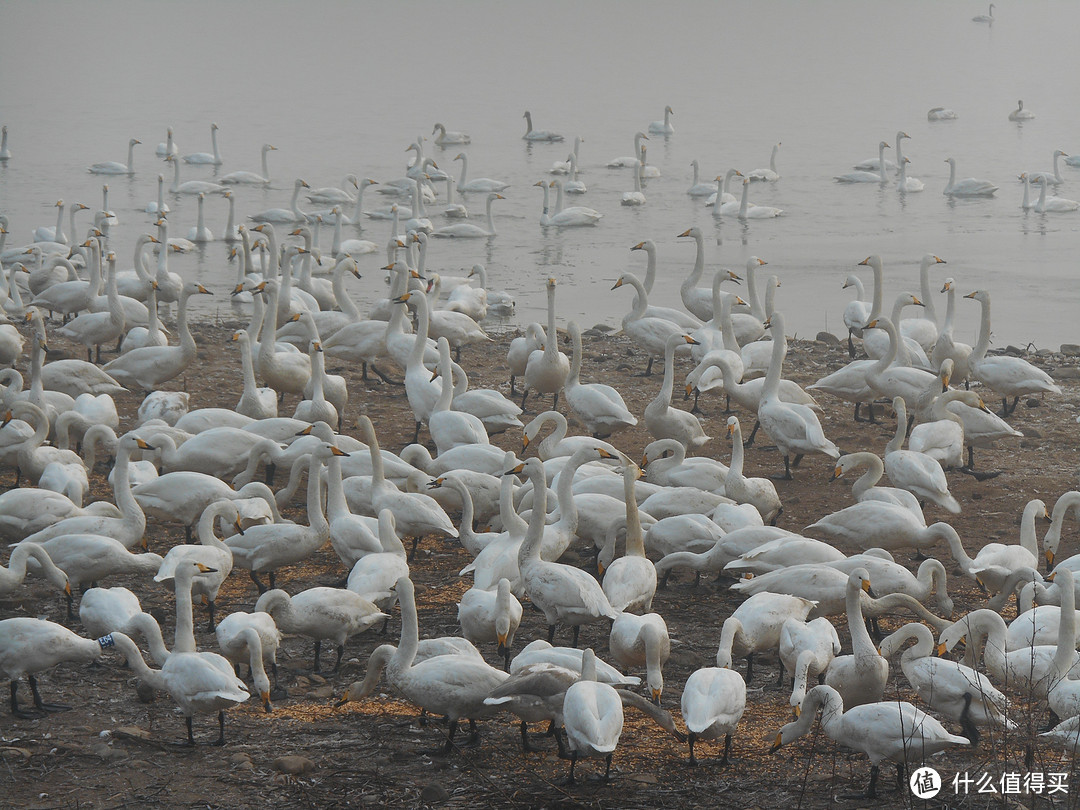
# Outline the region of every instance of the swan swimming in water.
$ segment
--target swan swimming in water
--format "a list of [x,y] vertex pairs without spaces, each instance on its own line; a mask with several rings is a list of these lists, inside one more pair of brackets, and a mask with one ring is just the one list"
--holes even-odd
[[1080,206],[1080,202],[1065,198],[1054,196],[1047,197],[1047,183],[1045,178],[1038,178],[1034,181],[1041,185],[1039,200],[1034,204],[1034,209],[1037,213],[1056,212],[1069,212],[1077,210]]
[[977,15],[972,18],[973,22],[992,24],[995,19],[993,15],[994,5],[992,2],[989,6],[988,14],[983,14]]
[[106,162],[96,163],[88,167],[87,171],[96,174],[127,175],[134,175],[133,159],[134,146],[142,142],[137,139],[133,138],[129,140],[127,164],[123,164],[118,162]]
[[946,196],[992,196],[999,188],[988,181],[974,178],[956,179],[956,160],[951,157],[944,160],[950,164],[950,178],[943,192]]
[[886,141],[879,141],[879,158],[877,171],[858,170],[834,177],[834,180],[843,183],[886,183],[888,180],[886,173],[888,165],[884,157],[884,150],[891,147]]
[[1030,120],[1035,118],[1035,114],[1029,110],[1025,110],[1024,107],[1023,100],[1019,100],[1017,109],[1011,112],[1008,117],[1010,121],[1017,121]]
[[549,142],[560,142],[564,140],[564,136],[553,131],[539,130],[534,130],[532,122],[531,112],[526,110],[523,115],[527,123],[527,129],[522,138],[528,141]]
[[957,113],[951,109],[943,107],[934,107],[929,110],[927,114],[927,121],[954,120],[958,118]]
[[907,193],[912,193],[924,191],[924,182],[916,178],[908,178],[906,170],[906,165],[912,161],[905,156],[902,160],[900,167],[900,174],[897,187],[900,192]]
[[776,169],[776,159],[781,143],[777,143],[773,148],[770,159],[770,164],[768,169],[762,168],[754,169],[748,172],[746,176],[752,181],[776,182],[781,178]]
[[207,165],[212,165],[217,166],[222,165],[223,161],[220,155],[217,144],[216,134],[219,127],[216,123],[211,123],[212,153],[204,152],[193,153],[183,156],[183,161],[188,164]]
[[670,120],[673,115],[673,109],[669,106],[665,106],[664,111],[664,119],[661,121],[654,121],[649,124],[648,131],[653,134],[658,134],[669,135],[674,133],[674,128]]

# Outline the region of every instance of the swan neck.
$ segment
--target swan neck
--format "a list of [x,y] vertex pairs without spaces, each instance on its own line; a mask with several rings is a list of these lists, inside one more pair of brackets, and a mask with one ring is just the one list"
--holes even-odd
[[[525,537],[519,550],[519,567],[526,562],[537,562],[540,558],[540,548],[546,523],[547,501],[547,490],[545,478],[541,467],[537,465],[534,469],[530,470],[529,475],[532,485],[533,499],[531,512]],[[568,471],[564,468],[564,474]]]
[[863,457],[867,465],[867,469],[854,484],[852,488],[852,492],[856,501],[859,501],[862,495],[868,490],[876,485],[880,480],[884,472],[884,466],[880,457],[873,453],[866,453]]
[[732,477],[736,480],[743,476],[744,455],[744,451],[742,439],[741,427],[737,422],[733,427],[733,431],[731,436],[732,446],[731,462],[729,466],[728,476]]
[[987,299],[980,301],[981,307],[981,313],[980,328],[977,342],[972,352],[969,365],[973,366],[979,362],[984,358],[989,346],[991,322],[990,301]]
[[906,408],[903,400],[898,398],[898,401],[894,404],[896,411],[896,430],[894,436],[886,446],[886,454],[892,453],[901,449],[907,436],[907,419]]
[[775,399],[778,395],[783,363],[786,353],[786,337],[783,333],[784,321],[774,314],[773,345],[770,361],[762,391],[762,401],[769,399]]
[[408,670],[414,662],[418,647],[418,620],[413,589],[409,588],[407,594],[398,594],[401,617],[401,634],[398,647],[393,657],[393,665],[400,673]]
[[669,340],[665,347],[665,365],[664,376],[661,388],[656,400],[670,407],[674,378],[674,356],[676,348],[676,344],[674,340]]
[[572,351],[570,369],[564,387],[570,386],[571,387],[580,384],[580,373],[582,362],[582,343],[580,333],[576,323],[571,322],[569,330],[571,339]]
[[176,622],[173,648],[173,652],[185,653],[194,653],[197,649],[194,635],[193,622],[192,589],[193,584],[192,573],[178,570],[174,579],[176,603]]
[[854,654],[858,656],[876,655],[876,649],[865,624],[862,608],[861,587],[849,580],[845,596],[845,605]]
[[429,319],[428,302],[424,294],[419,294],[409,297],[411,301],[414,297],[417,302],[416,308],[417,312],[417,329],[408,363],[414,368],[419,368],[423,366],[423,360],[427,343],[429,328]]

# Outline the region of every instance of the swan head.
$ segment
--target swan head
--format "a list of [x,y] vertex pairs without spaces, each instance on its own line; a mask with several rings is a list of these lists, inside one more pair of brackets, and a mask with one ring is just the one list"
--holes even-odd
[[989,293],[984,290],[977,290],[965,295],[964,298],[972,299],[980,302],[981,303],[989,303]]
[[857,264],[860,266],[869,266],[874,269],[881,269],[882,265],[882,261],[879,254],[873,254]]
[[129,147],[134,145],[141,144],[141,140],[133,138],[129,140]]

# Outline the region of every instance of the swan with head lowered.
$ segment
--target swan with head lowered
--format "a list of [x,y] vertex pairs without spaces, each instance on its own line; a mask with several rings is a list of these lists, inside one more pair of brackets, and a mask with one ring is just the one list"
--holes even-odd
[[903,778],[904,767],[909,759],[917,761],[955,745],[970,745],[969,739],[949,733],[939,721],[907,702],[894,701],[869,703],[844,710],[844,700],[835,689],[825,684],[810,689],[803,701],[798,719],[784,726],[777,735],[772,751],[808,733],[820,709],[822,728],[829,737],[841,744],[867,754],[871,763],[870,782],[862,798],[873,800],[877,798],[876,791],[880,762],[890,760],[897,764],[898,781]]
[[[43,713],[69,711],[72,707],[67,705],[46,703],[42,700],[35,675],[62,663],[87,663],[95,661],[101,655],[101,648],[96,641],[82,638],[60,624],[36,618],[16,617],[0,621],[0,672],[10,680],[11,714],[21,718],[40,718]],[[19,680],[24,676],[28,679],[37,712],[19,708],[16,696]]]
[[1034,113],[1029,110],[1024,109],[1024,104],[1022,99],[1018,101],[1018,107],[1009,114],[1008,118],[1010,121],[1017,122],[1027,120],[1031,120],[1036,117]]

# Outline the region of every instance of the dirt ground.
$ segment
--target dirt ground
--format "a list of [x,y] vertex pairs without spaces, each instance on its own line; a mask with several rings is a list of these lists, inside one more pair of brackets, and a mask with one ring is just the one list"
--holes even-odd
[[[184,738],[183,720],[166,694],[146,704],[136,696],[135,679],[112,653],[93,666],[61,666],[39,677],[46,700],[71,703],[75,710],[37,720],[18,720],[0,710],[0,806],[24,808],[485,807],[859,807],[869,803],[840,797],[865,785],[870,769],[865,757],[838,746],[817,731],[770,756],[769,747],[790,713],[788,688],[776,689],[777,661],[760,660],[748,692],[748,707],[734,740],[735,764],[721,770],[715,744],[698,744],[699,767],[688,767],[686,746],[630,710],[608,784],[588,777],[603,773],[597,761],[580,762],[578,785],[562,785],[568,765],[549,750],[524,757],[515,722],[508,716],[482,722],[480,747],[461,748],[445,759],[422,753],[443,743],[447,727],[436,722],[420,727],[416,708],[391,696],[385,682],[371,698],[335,707],[346,685],[362,677],[369,651],[386,640],[395,643],[400,624],[395,614],[386,638],[373,631],[350,640],[340,673],[327,678],[312,675],[311,642],[288,638],[279,652],[282,684],[289,692],[267,715],[254,700],[228,713],[226,747],[209,746],[217,731],[212,718],[196,718],[196,748],[177,747]],[[1021,402],[1011,420],[1026,436],[977,455],[980,467],[1003,470],[1001,477],[981,483],[955,472],[948,479],[964,511],[955,517],[929,505],[927,522],[948,519],[972,553],[986,542],[1017,542],[1020,513],[1029,498],[1054,499],[1078,485],[1080,386],[1075,378],[1061,380],[1065,395]],[[665,616],[673,641],[662,704],[677,716],[682,685],[693,670],[714,662],[722,622],[742,600],[728,590],[729,581],[695,584],[692,575],[678,572],[656,596],[653,609]],[[1025,772],[1023,751],[1046,716],[1017,707],[1020,731],[1009,736],[987,735],[978,751],[949,752],[934,761],[947,783],[937,800],[916,806],[1052,806],[1046,796],[955,795],[950,784],[954,773]],[[455,574],[469,559],[462,548],[426,537],[413,564],[422,637],[458,633],[456,602],[468,584]],[[241,388],[239,358],[230,338],[234,324],[203,324],[194,329],[200,348],[197,363],[167,388],[191,391],[193,407],[235,405]],[[827,485],[833,466],[824,456],[808,457],[790,481],[776,483],[785,508],[778,525],[796,531],[851,502],[850,482]],[[618,387],[638,416],[659,389],[661,377],[635,378],[645,361],[625,338],[586,333],[584,380],[602,380]],[[361,381],[359,373],[330,358],[329,370],[349,378],[348,433],[361,411],[372,417],[383,448],[398,450],[411,439],[413,427],[403,388]],[[823,396],[825,433],[845,451],[882,449],[894,431],[891,417],[876,425],[852,422],[850,406]],[[829,343],[792,342],[784,375],[805,385],[846,362],[846,351]],[[328,545],[304,565],[280,570],[277,583],[291,592],[338,583],[346,572]],[[0,617],[39,616],[64,623],[64,600],[38,580],[0,602]],[[488,349],[467,348],[462,356],[473,385],[509,390],[505,364],[508,333]],[[132,587],[172,640],[173,595],[149,582],[119,578],[102,584]],[[725,461],[730,454],[721,399],[704,396],[705,430],[716,438],[703,449]],[[219,597],[219,615],[253,608],[257,593],[246,575],[232,575]],[[746,454],[748,475],[781,473],[782,460],[764,436]],[[150,519],[147,532],[150,549],[161,553],[184,539],[182,529]],[[982,605],[985,598],[967,580],[949,578],[957,616]],[[1056,751],[1035,741],[1033,771],[1072,771]],[[545,635],[543,616],[527,607],[515,648]],[[893,768],[882,767],[882,804],[910,806],[909,791],[892,792]],[[616,439],[619,448],[638,459],[648,437],[642,425]],[[607,655],[606,626],[584,627],[581,643]],[[1051,371],[1076,367],[1077,359],[1054,354],[1031,358]],[[1071,521],[1066,527],[1060,559],[1080,550],[1080,533]],[[1071,793],[1054,797],[1054,807],[1080,804],[1080,775],[1071,772]],[[132,426],[139,398],[129,394],[118,399],[123,427]],[[78,349],[50,336],[51,358],[81,356]],[[92,480],[94,498],[111,497],[101,464]],[[200,614],[195,632],[201,649],[217,647]],[[888,696],[913,699],[902,674],[889,683]],[[520,450],[520,430],[493,439],[503,448]],[[303,521],[302,491],[286,515]],[[594,571],[586,549],[577,549],[575,560]],[[884,619],[883,630],[896,629],[906,617]],[[837,621],[842,640],[848,645],[846,622]],[[11,487],[15,476],[7,470],[0,484]],[[290,415],[296,402],[289,399],[281,414]],[[498,664],[494,648],[484,650],[490,662]],[[897,559],[914,567],[914,558],[906,553]],[[680,360],[677,379],[689,368]]]

